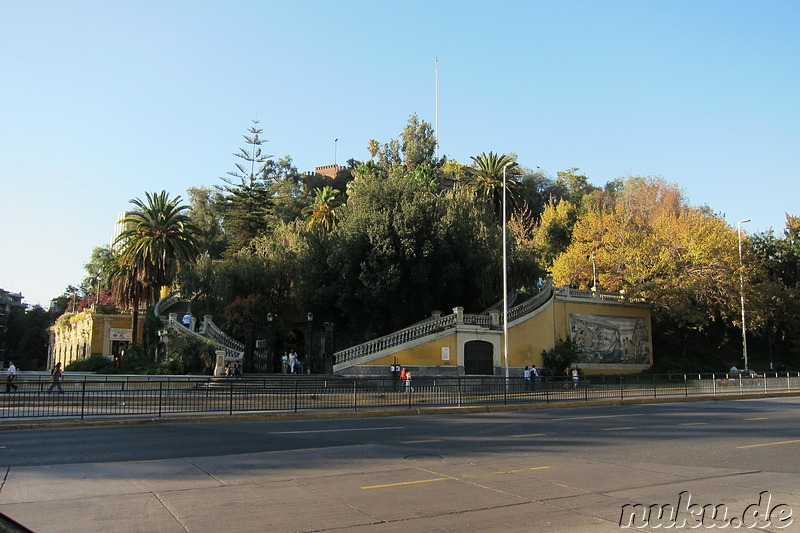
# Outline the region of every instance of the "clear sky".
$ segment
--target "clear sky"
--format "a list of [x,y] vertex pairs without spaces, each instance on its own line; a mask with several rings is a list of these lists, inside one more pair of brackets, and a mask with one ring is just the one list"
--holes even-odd
[[578,166],[596,186],[629,175],[654,175],[681,186],[693,205],[708,205],[732,224],[749,217],[748,231],[783,230],[786,212],[799,216],[800,111],[800,2],[719,0],[455,1],[292,1],[194,0],[86,1],[0,0],[0,191],[2,215],[0,238],[0,288],[24,294],[26,303],[45,305],[72,284],[80,284],[93,248],[109,244],[118,213],[132,207],[129,200],[163,190],[186,199],[187,187],[216,185],[237,160],[233,156],[253,118],[260,121],[269,155],[291,156],[300,172],[352,158],[368,160],[367,141],[398,139],[411,113],[436,124],[435,57],[439,59],[439,153],[464,163],[483,152],[517,153],[521,165],[546,171],[552,178],[559,171]]

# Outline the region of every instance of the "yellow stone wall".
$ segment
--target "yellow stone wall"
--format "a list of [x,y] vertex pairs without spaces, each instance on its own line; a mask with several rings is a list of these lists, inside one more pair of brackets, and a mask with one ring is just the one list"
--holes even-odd
[[[570,299],[556,298],[533,313],[509,324],[509,367],[520,369],[527,365],[543,368],[542,352],[553,348],[558,341],[566,340],[570,334],[570,314],[575,313],[605,316],[644,318],[647,324],[650,351],[649,366],[653,363],[651,319],[650,310],[647,305],[596,301],[585,299]],[[360,366],[365,367],[388,367],[396,362],[402,365],[421,367],[455,367],[459,365],[459,344],[463,345],[464,333],[459,333],[455,330],[449,330],[421,345],[410,347],[401,347],[396,351]],[[598,364],[583,366],[579,363],[585,373],[640,373],[643,368],[623,363],[606,365]],[[502,334],[499,339],[500,348],[495,355],[495,366],[503,366]],[[450,361],[442,361],[442,347],[449,347]],[[479,332],[473,335],[466,334],[470,340],[482,337]],[[383,373],[376,368],[373,373]]]
[[[458,366],[456,346],[456,337],[455,332],[447,332],[432,340],[424,344],[407,348],[375,360],[369,363],[368,366],[383,366],[388,367],[393,364],[397,364],[411,366],[448,366],[453,367]],[[442,347],[449,347],[450,357],[450,361],[442,361]]]

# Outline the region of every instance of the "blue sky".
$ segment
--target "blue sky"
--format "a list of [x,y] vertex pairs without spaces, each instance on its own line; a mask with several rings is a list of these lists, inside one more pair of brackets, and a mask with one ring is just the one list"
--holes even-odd
[[793,1],[465,1],[142,1],[6,1],[0,2],[0,46],[2,61],[0,137],[0,186],[4,227],[0,235],[0,288],[23,293],[26,303],[46,303],[83,278],[92,249],[109,243],[117,215],[148,190],[186,197],[187,187],[216,185],[237,160],[233,156],[253,118],[260,120],[268,154],[291,157],[300,171],[353,158],[368,160],[367,141],[398,138],[411,113],[435,125],[435,57],[439,59],[439,153],[464,163],[482,152],[515,152],[523,166],[540,167],[550,175],[577,166],[596,186],[626,175],[659,176],[682,187],[692,205],[707,204],[732,224],[749,217],[748,232],[784,229],[785,211],[798,216],[800,141],[800,73],[800,3]]

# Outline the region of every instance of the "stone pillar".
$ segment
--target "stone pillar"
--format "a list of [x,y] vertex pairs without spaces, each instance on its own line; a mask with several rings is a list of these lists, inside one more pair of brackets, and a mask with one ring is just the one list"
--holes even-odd
[[463,324],[464,320],[464,308],[459,306],[460,307],[455,307],[453,308],[453,312],[456,316],[456,323],[459,324]]
[[491,327],[495,328],[500,326],[500,312],[498,311],[491,311],[490,314]]
[[433,310],[431,313],[432,318],[437,319],[441,317],[441,311],[439,310]]
[[216,362],[214,371],[214,375],[218,377],[224,376],[224,367],[225,363],[224,359],[226,351],[222,350],[215,351],[216,358]]

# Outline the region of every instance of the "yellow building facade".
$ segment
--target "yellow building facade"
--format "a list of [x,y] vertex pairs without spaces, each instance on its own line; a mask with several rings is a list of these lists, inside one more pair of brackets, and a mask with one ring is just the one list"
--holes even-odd
[[[116,356],[120,356],[132,340],[133,322],[130,314],[106,314],[94,313],[92,309],[87,309],[79,313],[69,313],[61,316],[50,329],[50,338],[48,360],[48,368],[52,368],[60,361],[63,367],[76,360],[94,355],[100,355],[112,358]],[[139,313],[138,343],[142,338],[144,317],[142,312]]]
[[[574,290],[565,287],[552,289],[526,308],[520,305],[509,311],[508,332],[508,368],[511,375],[521,375],[525,366],[543,367],[543,351],[552,349],[560,341],[571,339],[580,349],[581,355],[576,363],[584,373],[638,373],[650,368],[653,362],[650,306],[642,302],[626,300],[623,295]],[[411,366],[424,375],[504,375],[506,367],[504,332],[499,311],[481,315],[465,315],[462,308],[455,308],[452,315],[445,317],[435,316],[425,322],[383,338],[335,354],[334,372],[347,375],[384,375],[391,365]]]

